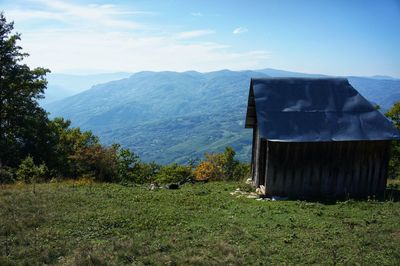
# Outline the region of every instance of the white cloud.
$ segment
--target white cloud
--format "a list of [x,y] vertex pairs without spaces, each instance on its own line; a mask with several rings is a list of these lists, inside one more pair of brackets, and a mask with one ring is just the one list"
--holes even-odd
[[199,12],[191,12],[190,14],[193,16],[199,17],[203,16],[203,14]]
[[230,47],[216,43],[196,43],[186,44],[180,43],[178,39],[171,37],[142,37],[131,34],[113,32],[105,33],[66,31],[47,31],[40,34],[33,32],[23,35],[22,45],[27,52],[32,55],[25,60],[30,65],[48,67],[54,72],[62,72],[83,69],[100,72],[109,71],[127,71],[132,72],[144,70],[150,70],[159,71],[163,70],[180,71],[192,70],[209,71],[228,68],[234,70],[259,68],[264,66],[269,56],[267,52],[263,51],[230,52]]
[[31,1],[41,5],[41,10],[21,9],[14,9],[7,12],[7,16],[11,19],[17,21],[24,21],[32,19],[48,19],[57,21],[61,21],[70,25],[75,25],[81,28],[86,27],[90,28],[99,26],[106,27],[124,29],[137,29],[142,28],[142,24],[129,20],[121,18],[126,15],[138,15],[149,14],[152,12],[136,11],[127,11],[119,9],[116,5],[98,5],[94,4],[86,5],[82,5],[72,4],[65,1],[55,0],[33,0]]
[[235,28],[233,31],[233,34],[241,34],[249,31],[248,30],[248,29],[244,27],[237,27],[239,28]]
[[[146,15],[154,13],[144,11],[126,10],[114,5],[85,5],[72,4],[58,0],[31,0],[41,5],[34,9],[17,9],[6,11],[7,15],[11,13],[10,20],[15,20],[18,31],[22,33],[21,45],[30,55],[26,60],[27,64],[33,67],[40,66],[48,68],[55,72],[73,72],[79,70],[88,72],[125,71],[133,72],[144,70],[159,71],[163,70],[180,71],[192,70],[209,71],[229,68],[234,70],[259,68],[264,67],[269,56],[266,51],[251,51],[233,52],[234,47],[226,44],[209,41],[205,42],[195,38],[203,36],[210,36],[216,32],[210,29],[202,29],[177,33],[161,27],[156,30],[148,25],[137,23],[135,15]],[[35,28],[25,26],[23,31],[18,29],[19,21],[36,22],[40,19],[59,21],[63,22],[61,27],[58,23],[44,22],[39,28],[36,23]]]
[[177,36],[178,39],[183,39],[194,38],[203,36],[213,34],[215,34],[215,31],[205,29],[207,30],[196,30],[192,31],[180,32]]
[[14,9],[12,10],[8,10],[6,15],[8,20],[13,21],[20,22],[30,20],[35,20],[39,19],[46,20],[50,20],[63,21],[64,19],[57,14],[52,12],[45,11],[31,10],[27,11],[27,10]]

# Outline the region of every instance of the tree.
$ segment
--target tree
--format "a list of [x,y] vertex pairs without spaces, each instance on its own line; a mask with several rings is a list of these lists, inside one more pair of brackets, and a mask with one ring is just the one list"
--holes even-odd
[[115,149],[117,154],[118,166],[118,181],[131,181],[133,178],[133,172],[138,168],[138,164],[140,163],[139,157],[132,152],[128,149],[125,149],[121,148],[119,144],[114,144],[113,146]]
[[[31,69],[21,61],[28,56],[17,43],[20,39],[20,34],[13,32],[13,23],[7,23],[6,18],[0,12],[0,182],[12,182],[16,176],[25,180],[28,176],[33,176],[32,171],[43,170],[44,167],[35,168],[38,164],[46,165],[49,169],[50,175],[66,178],[76,178],[87,175],[93,176],[97,181],[118,181],[132,178],[132,174],[139,164],[138,157],[127,150],[121,149],[119,145],[114,145],[107,147],[101,145],[98,138],[89,131],[82,131],[78,128],[70,128],[71,122],[62,118],[57,118],[52,121],[48,119],[47,113],[38,105],[38,100],[44,97],[44,90],[47,84],[45,77],[49,70],[42,68]],[[14,170],[19,166],[18,171]]]
[[118,176],[118,160],[116,148],[115,146],[108,147],[104,147],[99,144],[97,144],[82,149],[72,156],[71,157],[75,160],[78,167],[78,177],[82,176],[89,175],[97,181],[106,182],[113,182]]
[[[400,175],[400,144],[396,141],[392,141],[391,152],[391,157],[389,162],[389,166],[388,177],[391,178],[398,178]],[[389,111],[385,114],[394,124],[397,129],[400,130],[400,101],[395,103]]]
[[50,70],[42,68],[36,68],[32,70],[25,64],[21,61],[29,55],[22,52],[22,48],[16,44],[20,39],[20,33],[13,34],[13,23],[7,23],[3,13],[0,13],[0,167],[7,166],[17,166],[21,160],[30,154],[39,161],[43,160],[51,149],[48,144],[48,136],[50,133],[47,126],[48,120],[46,112],[39,106],[37,100],[43,97],[43,93],[47,83],[45,76]]
[[81,131],[80,128],[70,128],[71,121],[60,118],[56,118],[49,122],[49,130],[51,134],[49,137],[49,144],[52,150],[52,157],[47,159],[46,163],[50,169],[51,169],[59,176],[75,178],[82,174],[87,174],[88,167],[82,162],[87,161],[84,157],[88,152],[88,149],[93,148],[92,151],[95,151],[94,146],[99,146],[99,139],[89,131]]
[[394,104],[389,111],[385,114],[394,124],[397,129],[400,129],[400,101],[395,103]]
[[226,147],[223,154],[222,159],[223,157],[223,170],[228,180],[232,180],[233,178],[234,171],[239,162],[236,160],[234,158],[236,154],[236,153],[232,147]]
[[45,164],[42,163],[42,164],[38,166],[34,164],[33,158],[30,155],[23,160],[22,161],[18,168],[16,172],[16,176],[17,180],[27,183],[29,183],[33,184],[33,191],[35,194],[35,184],[40,181],[44,179],[46,174],[48,170]]

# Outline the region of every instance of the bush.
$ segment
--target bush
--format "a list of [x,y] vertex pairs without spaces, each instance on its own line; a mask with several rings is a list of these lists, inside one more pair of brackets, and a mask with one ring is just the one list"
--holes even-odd
[[162,167],[155,177],[154,183],[155,181],[157,184],[176,183],[183,181],[187,179],[191,179],[193,176],[193,174],[190,166],[179,165],[175,163]]
[[250,164],[246,163],[239,162],[236,166],[233,172],[233,180],[237,180],[237,181],[241,180],[245,180],[249,178],[250,178]]
[[195,179],[199,181],[212,180],[221,180],[223,175],[223,173],[222,169],[219,165],[214,162],[210,161],[202,161],[196,168],[194,172]]
[[160,165],[153,162],[152,163],[148,163],[138,162],[132,170],[132,171],[129,176],[130,177],[124,181],[133,182],[139,184],[141,184],[150,183],[154,181],[155,177],[158,173],[160,171],[161,167]]
[[34,164],[33,158],[30,155],[23,160],[22,161],[18,168],[16,172],[16,179],[23,182],[28,183],[36,183],[44,180],[48,172],[48,170],[45,164],[44,163],[38,166]]
[[235,151],[230,147],[226,147],[224,153],[205,154],[205,160],[201,162],[196,168],[194,174],[196,180],[208,180],[215,181],[220,180],[224,181],[233,180],[240,180],[246,178],[248,175],[250,168],[248,164],[241,163],[237,160],[234,159],[235,155]]
[[14,178],[15,172],[15,171],[13,168],[9,167],[1,167],[0,170],[0,184],[10,184],[15,182],[15,176]]
[[95,145],[81,149],[72,156],[70,158],[76,166],[77,177],[86,175],[93,176],[96,181],[105,182],[130,182],[135,180],[134,172],[136,171],[139,160],[135,154],[127,149],[120,148],[120,145],[114,144],[110,147],[106,147],[96,143]]

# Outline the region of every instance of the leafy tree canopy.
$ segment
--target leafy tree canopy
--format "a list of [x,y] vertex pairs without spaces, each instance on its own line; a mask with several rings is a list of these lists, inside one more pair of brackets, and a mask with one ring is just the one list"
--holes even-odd
[[386,114],[387,117],[392,120],[397,129],[400,129],[400,102],[396,102]]
[[[400,177],[400,145],[398,141],[394,141],[392,142],[391,153],[391,157],[389,162],[389,166],[388,177],[391,178],[396,178]],[[400,130],[400,102],[396,102],[392,107],[385,115],[393,122],[396,127],[396,128]]]
[[15,166],[24,158],[29,154],[39,160],[43,160],[45,155],[48,154],[48,135],[47,126],[48,120],[46,112],[39,106],[37,100],[43,97],[43,93],[47,83],[45,76],[50,70],[42,68],[36,68],[32,70],[25,64],[21,61],[29,55],[22,52],[22,48],[17,43],[20,39],[20,34],[16,33],[12,33],[14,27],[12,22],[8,23],[3,13],[0,13],[0,165],[8,165]]

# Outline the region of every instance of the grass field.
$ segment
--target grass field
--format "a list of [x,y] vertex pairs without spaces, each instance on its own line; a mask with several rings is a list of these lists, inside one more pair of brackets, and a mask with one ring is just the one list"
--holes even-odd
[[88,265],[152,264],[183,265],[191,264],[204,265],[320,264],[400,265],[400,202],[388,201],[345,201],[328,204],[300,201],[259,201],[229,195],[240,183],[214,183],[187,185],[178,190],[159,190],[151,191],[143,187],[125,186],[114,184],[71,183],[51,183],[37,185],[35,195],[30,185],[16,185],[0,188],[0,265],[35,265],[39,264]]

